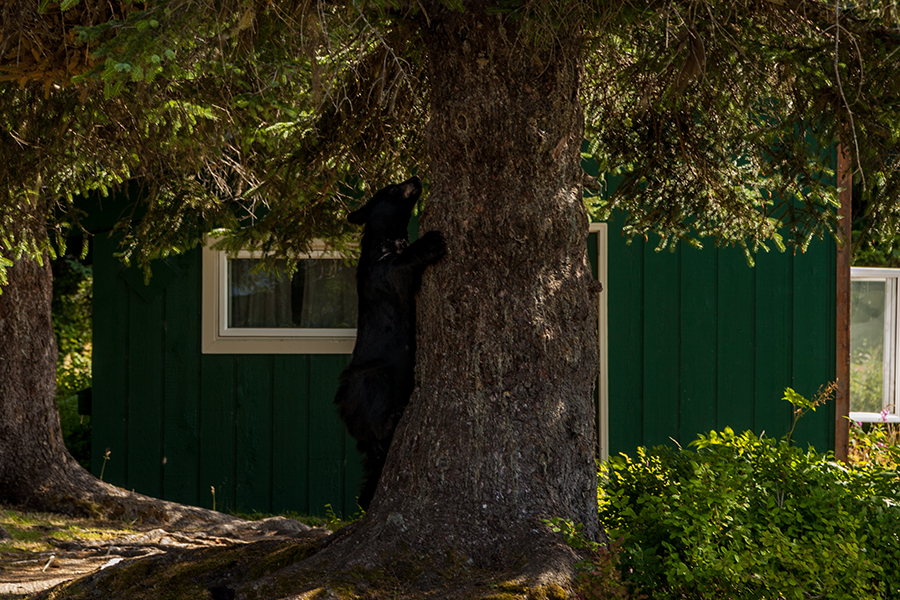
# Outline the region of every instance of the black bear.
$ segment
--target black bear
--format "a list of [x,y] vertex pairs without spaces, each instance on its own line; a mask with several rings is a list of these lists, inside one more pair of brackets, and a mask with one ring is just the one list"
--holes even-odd
[[350,363],[343,373],[335,399],[341,417],[365,458],[365,478],[358,504],[366,511],[374,495],[396,425],[413,391],[415,356],[415,299],[425,267],[440,260],[446,251],[445,241],[439,232],[431,231],[410,244],[407,230],[412,211],[421,193],[421,183],[417,176],[406,181],[380,190],[361,208],[349,214],[348,219],[351,223],[364,226],[357,272],[358,310],[357,338]]

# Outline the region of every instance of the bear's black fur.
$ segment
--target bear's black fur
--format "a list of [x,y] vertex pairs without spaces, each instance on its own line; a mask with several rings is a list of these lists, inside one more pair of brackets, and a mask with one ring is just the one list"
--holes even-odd
[[402,183],[386,187],[375,194],[365,205],[347,216],[351,223],[365,226],[361,241],[361,251],[357,272],[357,285],[359,306],[357,336],[351,362],[343,373],[335,400],[341,417],[365,458],[366,479],[360,493],[359,504],[365,511],[373,498],[395,428],[414,388],[415,342],[415,299],[425,267],[438,261],[444,255],[446,247],[443,236],[432,230],[410,245],[407,230],[412,211],[421,193],[421,183],[416,176]]

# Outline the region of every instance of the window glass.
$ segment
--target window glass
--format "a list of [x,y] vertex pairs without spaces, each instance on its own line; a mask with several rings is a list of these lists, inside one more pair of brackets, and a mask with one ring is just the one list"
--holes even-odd
[[357,321],[357,307],[355,269],[347,266],[340,259],[322,258],[301,260],[293,275],[286,273],[286,261],[278,261],[277,273],[256,268],[260,261],[252,258],[228,259],[228,276],[227,327],[258,329],[283,328],[354,329]]
[[884,359],[886,324],[887,284],[885,280],[871,281],[855,280],[851,282],[851,326],[850,343],[851,361],[850,384],[850,412],[880,412],[883,406],[884,394]]

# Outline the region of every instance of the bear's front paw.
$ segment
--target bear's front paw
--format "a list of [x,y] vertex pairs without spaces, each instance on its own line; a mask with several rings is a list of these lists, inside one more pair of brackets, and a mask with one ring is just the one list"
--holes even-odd
[[426,258],[426,262],[431,263],[436,262],[442,258],[447,253],[447,245],[443,234],[438,231],[428,231],[418,240],[422,251],[422,255]]

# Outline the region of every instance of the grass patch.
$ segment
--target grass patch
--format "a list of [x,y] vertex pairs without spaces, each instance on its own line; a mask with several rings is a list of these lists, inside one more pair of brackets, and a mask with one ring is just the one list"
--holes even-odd
[[63,541],[80,540],[97,540],[110,539],[136,533],[135,529],[129,528],[126,524],[118,523],[99,522],[94,520],[74,518],[51,513],[23,512],[0,506],[0,523],[13,539],[0,541],[0,552],[43,552],[52,550],[53,546],[47,541],[51,539]]
[[241,519],[252,521],[256,521],[275,516],[279,516],[295,520],[316,528],[323,527],[333,532],[338,530],[362,518],[364,514],[361,510],[357,513],[347,519],[343,519],[334,512],[330,504],[326,506],[326,513],[325,517],[321,517],[302,515],[293,511],[289,511],[277,514],[264,513],[255,511],[248,513],[233,511],[229,511],[228,514]]

